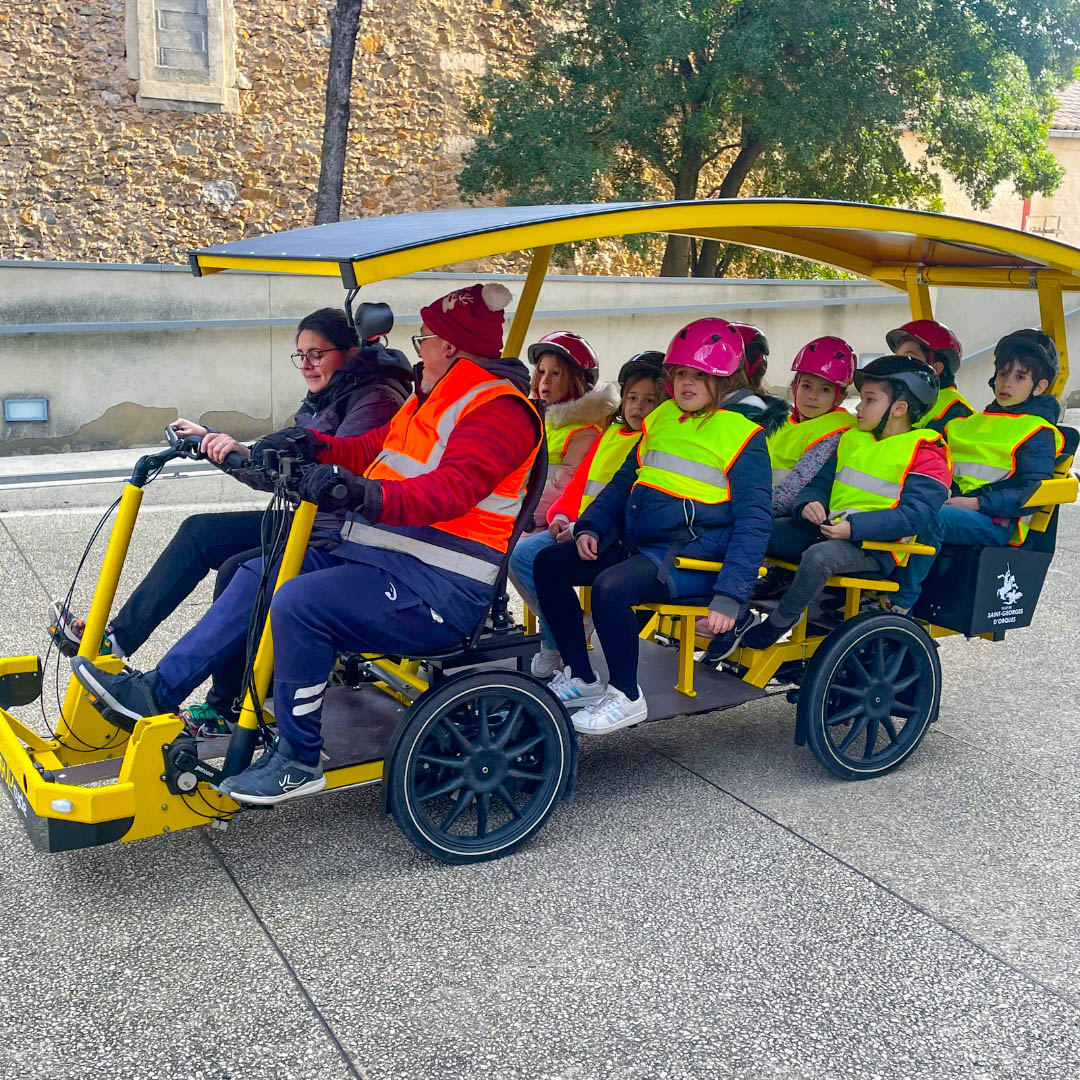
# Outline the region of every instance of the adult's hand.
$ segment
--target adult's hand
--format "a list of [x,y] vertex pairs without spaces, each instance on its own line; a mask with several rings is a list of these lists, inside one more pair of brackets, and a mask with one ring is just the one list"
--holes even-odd
[[210,460],[217,464],[222,464],[230,453],[238,453],[245,457],[250,456],[248,448],[226,433],[215,432],[204,435],[201,445],[201,452]]
[[591,534],[587,533],[583,533],[576,538],[576,544],[579,557],[584,561],[596,561],[598,554],[598,547],[597,538]]
[[802,512],[802,517],[811,523],[816,525],[820,525],[826,521],[827,515],[824,506],[819,501],[813,501],[804,506]]
[[316,433],[309,428],[295,426],[263,437],[254,444],[251,450],[253,464],[262,465],[263,451],[272,450],[278,453],[297,452],[302,459],[315,463],[319,450],[325,445]]
[[170,425],[181,439],[194,436],[200,437],[204,436],[208,433],[208,429],[204,426],[184,418],[180,418]]
[[348,509],[363,512],[368,509],[365,505],[379,489],[379,482],[357,476],[341,466],[320,464],[309,467],[304,473],[299,488],[300,499],[316,503],[323,509],[334,510]]

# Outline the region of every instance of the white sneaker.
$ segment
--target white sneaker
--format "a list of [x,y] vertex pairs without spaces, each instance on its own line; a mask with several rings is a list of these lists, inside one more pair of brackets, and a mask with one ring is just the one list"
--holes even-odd
[[598,678],[592,683],[587,683],[580,679],[569,675],[569,666],[565,670],[556,671],[548,687],[567,708],[577,708],[603,697],[608,685]]
[[563,663],[559,649],[551,649],[541,646],[540,650],[533,656],[530,666],[531,673],[535,678],[544,680],[550,679],[555,672],[562,669]]
[[648,714],[648,706],[640,687],[638,687],[638,698],[632,701],[616,687],[608,686],[607,691],[601,698],[575,714],[573,724],[578,733],[591,734],[606,734],[644,721]]

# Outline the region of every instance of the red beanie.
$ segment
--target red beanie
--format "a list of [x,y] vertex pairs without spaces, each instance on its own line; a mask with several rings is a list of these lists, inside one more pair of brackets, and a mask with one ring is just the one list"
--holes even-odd
[[510,292],[502,284],[493,283],[485,285],[478,284],[450,293],[421,310],[422,321],[431,331],[463,351],[487,359],[494,359],[501,355],[503,344],[503,311],[512,299]]

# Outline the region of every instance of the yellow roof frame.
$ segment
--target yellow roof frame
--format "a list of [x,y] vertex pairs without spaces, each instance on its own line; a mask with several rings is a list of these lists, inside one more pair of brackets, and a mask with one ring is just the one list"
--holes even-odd
[[323,225],[238,241],[192,252],[188,258],[198,276],[230,269],[339,276],[350,289],[416,272],[517,251],[532,250],[533,257],[506,342],[507,355],[519,355],[554,245],[627,235],[676,233],[770,250],[826,264],[908,293],[913,318],[932,318],[929,286],[1037,290],[1043,329],[1055,339],[1061,356],[1061,372],[1053,391],[1063,390],[1068,372],[1062,293],[1080,290],[1080,249],[1018,230],[957,217],[891,207],[810,200],[742,199],[677,202],[528,207],[486,207],[396,215]]

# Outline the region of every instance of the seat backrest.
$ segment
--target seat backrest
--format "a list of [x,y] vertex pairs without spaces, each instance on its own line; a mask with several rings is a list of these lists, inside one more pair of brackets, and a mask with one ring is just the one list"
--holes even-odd
[[[1056,545],[1057,517],[1060,505],[1050,505],[1039,510],[1032,516],[1029,532],[1022,547],[1036,551],[1053,552]],[[1056,458],[1054,478],[1063,478],[1069,475],[1080,439],[1080,430],[1058,425],[1064,439],[1063,452]]]

